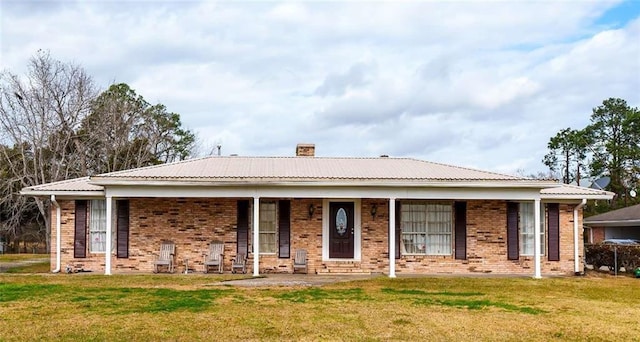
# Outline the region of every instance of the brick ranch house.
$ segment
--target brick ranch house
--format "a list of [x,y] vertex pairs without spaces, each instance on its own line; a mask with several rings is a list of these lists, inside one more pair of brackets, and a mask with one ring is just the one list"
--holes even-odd
[[611,199],[612,194],[604,191],[564,185],[555,182],[523,178],[406,158],[335,158],[315,157],[315,145],[299,143],[295,157],[264,157],[214,156],[39,185],[23,189],[22,195],[49,197],[52,203],[52,272],[58,272],[67,265],[103,273],[151,272],[163,240],[172,240],[176,246],[175,263],[184,272],[184,260],[195,270],[203,271],[203,257],[211,241],[222,241],[224,245],[224,270],[230,271],[232,258],[238,253],[248,253],[248,269],[255,276],[268,272],[292,272],[293,257],[298,249],[307,249],[309,273],[384,273],[393,278],[398,274],[482,273],[530,275],[537,278],[546,275],[579,273],[583,271],[582,207],[588,199]]

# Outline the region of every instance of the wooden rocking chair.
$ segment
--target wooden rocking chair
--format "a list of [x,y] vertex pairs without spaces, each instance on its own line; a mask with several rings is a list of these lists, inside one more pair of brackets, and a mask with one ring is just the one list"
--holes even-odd
[[308,274],[307,255],[307,251],[304,249],[300,249],[296,251],[296,252],[293,265],[293,273],[295,273],[297,269],[304,269],[305,274]]
[[224,246],[223,242],[217,241],[213,241],[209,245],[208,255],[205,255],[204,262],[204,273],[208,273],[210,267],[217,268],[217,273],[223,273],[224,259]]
[[238,253],[236,257],[237,258],[232,259],[232,273],[236,273],[237,270],[241,271],[244,275],[246,272],[246,255],[243,253]]
[[160,267],[162,266],[166,267],[167,272],[171,273],[175,272],[174,271],[175,243],[170,241],[163,241],[160,248],[160,252],[157,258],[154,262],[154,268],[153,273],[157,273],[160,271]]

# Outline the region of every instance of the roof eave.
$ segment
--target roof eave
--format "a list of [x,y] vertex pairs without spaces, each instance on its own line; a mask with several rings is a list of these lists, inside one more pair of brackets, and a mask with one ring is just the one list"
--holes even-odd
[[586,218],[583,224],[587,226],[640,226],[640,219],[626,220],[607,220],[591,221],[587,221]]
[[364,186],[387,187],[441,187],[484,188],[518,188],[541,189],[549,188],[559,186],[554,182],[527,181],[517,180],[435,180],[369,180],[347,179],[325,180],[290,180],[290,181],[262,179],[233,180],[209,179],[121,179],[117,179],[102,177],[90,178],[89,183],[102,186],[311,186],[315,187],[328,186]]
[[611,200],[613,197],[613,195],[605,194],[541,194],[541,199],[545,200],[560,199],[580,200],[584,199],[593,200]]
[[63,190],[21,190],[20,194],[25,196],[42,197],[48,197],[52,195],[61,196],[84,197],[105,197],[105,190],[87,190],[83,191]]

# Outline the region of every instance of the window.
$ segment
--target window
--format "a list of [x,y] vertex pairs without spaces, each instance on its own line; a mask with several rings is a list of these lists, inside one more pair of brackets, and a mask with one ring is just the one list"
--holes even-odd
[[423,202],[408,202],[401,205],[402,254],[409,254],[440,255],[450,255],[452,252],[452,204],[435,204]]
[[260,253],[275,254],[277,251],[277,235],[276,202],[260,202],[260,211],[259,216],[260,220],[259,227],[259,249]]
[[106,246],[106,200],[91,200],[90,203],[89,226],[90,252],[96,253],[97,252],[105,252]]
[[[535,213],[534,202],[523,202],[519,204],[518,222],[520,233],[520,251],[521,255],[531,256],[534,255],[534,239],[535,233],[534,229],[535,225],[534,217]],[[540,254],[544,256],[545,246],[545,210],[541,210],[540,213],[540,239],[541,243],[540,248]]]

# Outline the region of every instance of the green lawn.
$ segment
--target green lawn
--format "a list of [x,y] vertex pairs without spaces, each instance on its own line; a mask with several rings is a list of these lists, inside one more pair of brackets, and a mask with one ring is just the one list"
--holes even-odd
[[22,261],[26,260],[39,259],[49,259],[50,256],[47,254],[0,254],[0,263],[7,262]]
[[[13,273],[47,273],[51,270],[49,255],[37,254],[2,254],[0,257],[0,272]],[[14,266],[15,263],[24,263],[20,266]]]
[[195,340],[450,340],[606,340],[627,341],[640,339],[640,279],[599,275],[536,280],[527,278],[473,278],[439,277],[389,279],[385,277],[316,287],[241,288],[214,284],[231,276],[193,275],[49,275],[0,274],[0,340],[99,340],[120,341]]

